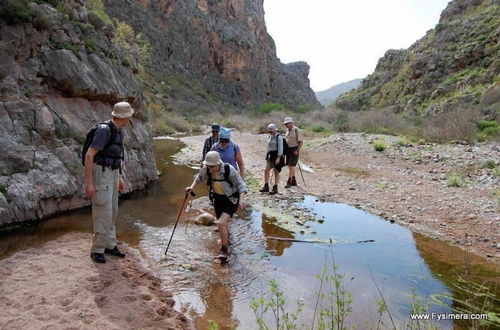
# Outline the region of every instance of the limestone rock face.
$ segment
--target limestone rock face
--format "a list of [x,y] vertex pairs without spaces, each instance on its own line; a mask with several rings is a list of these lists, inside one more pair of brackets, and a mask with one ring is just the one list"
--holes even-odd
[[180,75],[191,81],[199,82],[210,94],[216,95],[229,104],[239,106],[256,105],[266,103],[279,103],[292,107],[304,104],[319,106],[314,93],[309,86],[309,66],[303,62],[282,64],[277,57],[274,42],[266,30],[262,0],[219,0],[176,1],[168,0],[132,1],[106,0],[106,7],[110,15],[126,22],[145,35],[152,42],[154,67],[159,75]]
[[[112,104],[125,99],[133,104],[140,115],[142,111],[138,81],[131,69],[114,63],[102,53],[88,53],[83,45],[75,26],[65,24],[61,14],[47,4],[33,6],[51,15],[41,28],[33,22],[9,25],[0,19],[0,123],[2,128],[0,132],[0,224],[18,221],[38,219],[88,205],[89,201],[84,198],[83,175],[84,169],[81,164],[80,153],[87,132],[94,124],[111,118]],[[129,190],[141,189],[157,177],[153,153],[152,136],[144,119],[134,118],[132,126],[125,129],[125,137],[127,170],[123,175]],[[59,41],[72,42],[73,51],[61,48]],[[80,13],[84,12],[84,7],[76,6]]]
[[428,115],[451,110],[462,109],[478,106],[485,113],[489,113],[492,120],[495,116],[495,111],[490,109],[497,108],[500,104],[488,104],[488,109],[484,108],[485,103],[480,100],[492,100],[490,96],[482,97],[486,90],[494,85],[500,74],[500,46],[498,42],[500,31],[500,3],[494,0],[455,0],[450,2],[442,14],[439,22],[434,29],[428,31],[425,36],[406,50],[390,50],[380,59],[374,72],[366,77],[357,89],[343,95],[335,102],[338,107],[349,110],[359,110],[387,108],[408,114]]

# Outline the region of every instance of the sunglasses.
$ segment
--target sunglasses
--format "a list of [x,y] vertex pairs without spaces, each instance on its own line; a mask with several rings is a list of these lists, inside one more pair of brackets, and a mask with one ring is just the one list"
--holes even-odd
[[220,165],[205,165],[209,168],[214,168]]
[[220,139],[220,141],[219,139],[220,143],[227,143],[230,141],[227,139]]

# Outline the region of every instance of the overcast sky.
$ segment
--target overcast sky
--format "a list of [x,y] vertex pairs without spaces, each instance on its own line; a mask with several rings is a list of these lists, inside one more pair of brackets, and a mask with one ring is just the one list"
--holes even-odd
[[312,67],[309,76],[313,90],[320,91],[342,82],[364,77],[373,72],[378,60],[389,49],[407,48],[424,35],[426,31],[432,28],[438,23],[441,12],[450,0],[264,0],[265,18],[268,31],[276,43],[277,54],[283,63],[298,61],[305,61]]

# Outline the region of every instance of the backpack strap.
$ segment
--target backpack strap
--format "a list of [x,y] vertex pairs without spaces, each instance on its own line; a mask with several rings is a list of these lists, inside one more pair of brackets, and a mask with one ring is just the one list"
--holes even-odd
[[211,191],[212,189],[213,180],[214,181],[218,181],[218,182],[222,181],[226,181],[230,186],[232,189],[234,185],[233,184],[229,178],[230,174],[230,168],[229,164],[225,163],[224,164],[224,170],[223,179],[221,180],[214,179],[212,178],[212,174],[209,168],[207,166],[207,177],[208,175],[207,182],[207,186],[211,187],[210,188]]

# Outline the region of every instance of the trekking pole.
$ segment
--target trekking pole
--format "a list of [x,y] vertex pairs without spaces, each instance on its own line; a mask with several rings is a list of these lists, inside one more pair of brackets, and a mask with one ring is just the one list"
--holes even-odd
[[[189,193],[186,193],[180,209],[179,210],[179,211],[175,224],[170,238],[166,249],[164,255],[166,255],[168,251],[170,245],[179,220],[183,210],[186,202],[189,196]],[[195,196],[194,192],[191,191],[190,193],[193,197]]]
[[[188,212],[188,217],[186,221],[186,224],[184,234],[188,233],[187,232],[188,225],[189,223],[193,200],[191,199],[189,203]],[[193,197],[196,195],[192,195],[195,193],[191,194],[192,198]]]
[[307,188],[306,185],[303,174],[300,162],[299,161],[298,166],[299,170],[301,175],[304,186],[304,188]]

